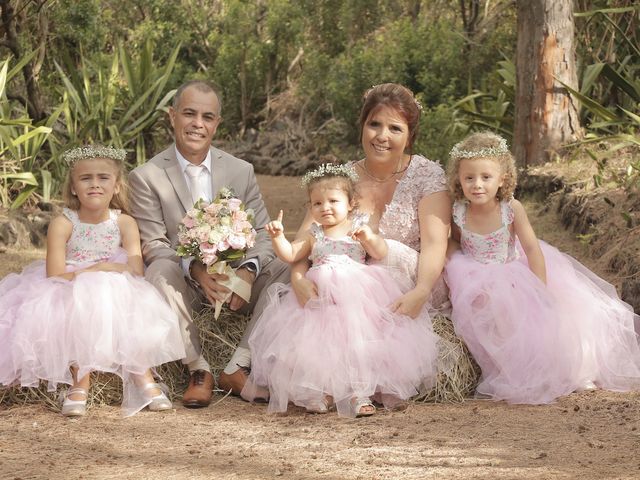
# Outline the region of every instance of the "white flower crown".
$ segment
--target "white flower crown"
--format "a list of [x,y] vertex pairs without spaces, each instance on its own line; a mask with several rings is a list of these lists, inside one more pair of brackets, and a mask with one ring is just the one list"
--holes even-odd
[[505,139],[500,137],[499,142],[497,146],[493,147],[488,147],[475,150],[464,150],[460,149],[461,142],[457,143],[450,151],[450,156],[452,159],[459,158],[465,159],[479,157],[484,157],[508,154],[509,152],[508,145]]
[[122,162],[126,157],[126,150],[122,149],[117,149],[110,146],[100,146],[89,145],[87,146],[78,147],[67,151],[62,156],[67,165],[71,167],[81,160],[99,158],[107,158]]
[[324,163],[315,169],[308,172],[302,177],[302,185],[306,186],[314,180],[326,177],[332,177],[339,176],[347,178],[352,181],[356,182],[358,180],[358,176],[353,167],[345,164],[340,164]]

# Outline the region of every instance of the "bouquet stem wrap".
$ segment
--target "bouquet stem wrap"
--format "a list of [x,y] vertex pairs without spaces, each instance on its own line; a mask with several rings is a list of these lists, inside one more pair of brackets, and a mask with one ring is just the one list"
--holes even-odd
[[207,273],[223,274],[228,276],[228,280],[221,281],[217,282],[227,287],[231,292],[222,301],[216,300],[215,305],[214,318],[218,320],[223,304],[228,301],[232,294],[235,293],[247,302],[249,302],[251,294],[251,285],[247,282],[236,275],[235,270],[224,261],[219,261],[207,267]]

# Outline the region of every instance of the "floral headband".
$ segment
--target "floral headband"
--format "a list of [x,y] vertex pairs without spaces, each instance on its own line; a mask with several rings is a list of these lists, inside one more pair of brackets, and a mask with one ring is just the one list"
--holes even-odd
[[450,156],[453,160],[457,158],[464,159],[501,155],[504,155],[509,153],[507,142],[504,138],[498,136],[499,140],[498,145],[493,147],[487,147],[475,150],[464,150],[460,148],[462,142],[457,143],[450,151]]
[[307,186],[312,182],[318,179],[321,179],[325,177],[335,177],[337,176],[344,177],[354,182],[358,180],[358,176],[353,167],[349,165],[340,164],[324,163],[315,169],[308,172],[302,177],[302,185]]
[[73,167],[78,161],[86,159],[105,158],[121,162],[126,158],[126,150],[122,149],[117,149],[111,146],[91,145],[79,147],[69,150],[62,155],[62,157],[69,167]]

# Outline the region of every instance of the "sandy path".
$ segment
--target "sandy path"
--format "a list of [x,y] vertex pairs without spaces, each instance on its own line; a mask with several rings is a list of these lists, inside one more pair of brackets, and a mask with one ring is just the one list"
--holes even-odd
[[[166,413],[142,412],[131,419],[120,419],[118,407],[93,407],[85,418],[70,421],[40,405],[20,406],[0,410],[0,479],[80,478],[95,479],[127,478],[144,479],[262,479],[279,478],[302,479],[534,479],[640,479],[640,393],[621,394],[600,391],[572,394],[549,406],[516,406],[471,399],[462,404],[413,404],[404,412],[381,412],[369,419],[341,419],[334,414],[310,415],[295,409],[285,416],[266,415],[264,406],[248,404],[237,399],[216,397],[219,403],[202,410],[186,410],[177,402],[176,410]],[[304,193],[291,178],[259,177],[271,216],[283,207],[286,226],[297,225],[304,212],[300,200]],[[19,252],[4,253],[4,262],[14,261]]]

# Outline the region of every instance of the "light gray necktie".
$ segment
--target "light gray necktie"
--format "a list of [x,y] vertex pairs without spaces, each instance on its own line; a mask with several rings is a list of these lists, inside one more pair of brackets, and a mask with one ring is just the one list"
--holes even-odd
[[200,176],[202,172],[204,167],[200,165],[189,164],[186,168],[186,172],[189,179],[191,196],[194,204],[201,198],[207,200],[200,182]]

